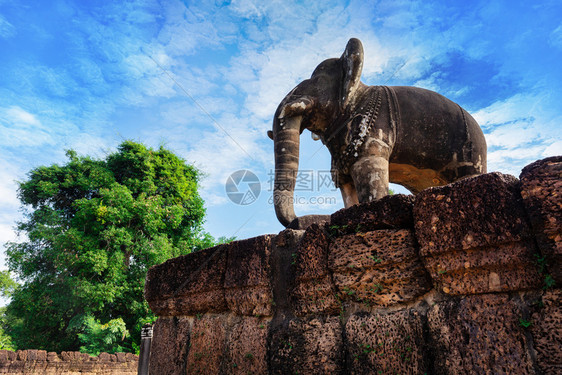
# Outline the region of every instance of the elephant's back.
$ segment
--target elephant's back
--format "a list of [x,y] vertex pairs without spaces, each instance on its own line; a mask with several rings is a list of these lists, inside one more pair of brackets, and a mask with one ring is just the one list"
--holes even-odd
[[435,92],[421,88],[404,86],[389,87],[393,93],[393,99],[398,117],[396,121],[396,140],[391,157],[391,162],[442,171],[451,176],[445,176],[449,181],[470,174],[475,174],[473,168],[463,168],[467,171],[462,171],[462,165],[468,166],[477,164],[479,159],[485,163],[486,148],[484,136],[478,124],[467,112],[454,102]]

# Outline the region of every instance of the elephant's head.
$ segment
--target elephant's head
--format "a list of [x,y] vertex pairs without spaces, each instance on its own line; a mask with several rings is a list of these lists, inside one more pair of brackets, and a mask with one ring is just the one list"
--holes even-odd
[[324,141],[326,130],[334,119],[338,117],[353,99],[355,93],[360,86],[360,78],[363,61],[363,50],[361,42],[357,39],[350,39],[343,54],[340,58],[334,58],[323,61],[314,71],[311,78],[300,83],[282,100],[275,113],[272,131],[267,133],[274,141],[275,167],[274,204],[277,217],[283,225],[288,226],[296,217],[293,205],[293,197],[299,161],[299,137],[303,130],[307,129],[316,134]]

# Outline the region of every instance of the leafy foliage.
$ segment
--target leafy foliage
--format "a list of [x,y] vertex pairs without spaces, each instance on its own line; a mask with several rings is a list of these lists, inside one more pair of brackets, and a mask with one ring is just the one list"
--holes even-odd
[[2,270],[1,272],[0,270],[0,295],[5,298],[9,297],[14,293],[18,286],[17,282],[14,281],[11,276],[10,271],[6,270]]
[[1,306],[0,311],[0,350],[15,350],[15,347],[13,343],[12,339],[9,335],[5,333],[4,327],[6,326],[6,319],[5,312],[6,308]]
[[82,315],[72,319],[67,330],[80,332],[77,335],[81,344],[80,351],[96,356],[102,352],[113,353],[127,351],[121,345],[125,339],[129,336],[129,332],[126,328],[126,325],[122,318],[114,319],[105,324],[101,324],[97,319],[90,315]]
[[155,151],[137,143],[126,141],[119,146],[117,151],[102,161],[80,156],[73,151],[67,151],[68,161],[65,165],[42,166],[29,172],[28,180],[19,184],[19,198],[28,208],[25,221],[18,223],[19,232],[26,234],[26,242],[6,244],[8,264],[24,283],[15,291],[7,310],[9,331],[18,348],[34,348],[54,351],[77,350],[83,341],[74,330],[68,328],[72,320],[79,316],[91,316],[95,321],[110,322],[121,317],[131,334],[122,345],[132,351],[134,341],[140,340],[140,332],[143,322],[153,317],[142,295],[147,268],[168,259],[213,245],[215,240],[201,229],[205,211],[198,191],[199,171],[163,147]]
[[[0,350],[16,350],[12,339],[5,331],[5,327],[7,327],[7,318],[5,313],[6,309],[5,307],[0,307]],[[0,295],[5,298],[11,297],[11,296],[19,286],[12,278],[10,273],[8,270],[0,271]]]

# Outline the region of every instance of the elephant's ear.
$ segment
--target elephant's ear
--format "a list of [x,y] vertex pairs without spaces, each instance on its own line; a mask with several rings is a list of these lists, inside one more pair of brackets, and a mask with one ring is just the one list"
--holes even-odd
[[361,75],[364,55],[361,41],[355,38],[349,39],[349,41],[343,54],[340,59],[342,62],[343,78],[340,95],[341,105],[344,109],[348,104],[359,84]]

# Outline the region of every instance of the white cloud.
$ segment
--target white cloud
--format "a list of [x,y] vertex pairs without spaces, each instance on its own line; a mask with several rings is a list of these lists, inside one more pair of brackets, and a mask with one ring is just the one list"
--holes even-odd
[[[9,218],[5,219],[2,218],[2,222],[0,222],[0,246],[3,247],[8,242],[13,242],[18,240],[18,236],[14,230],[16,223],[12,221],[14,218],[14,216],[10,216]],[[0,265],[4,265],[4,253],[3,250],[0,254]],[[5,267],[0,266],[0,269],[3,269]]]
[[[131,79],[137,80],[143,78],[148,74],[157,75],[162,73],[158,68],[154,61],[146,54],[135,53],[124,57],[123,63],[128,69],[129,75]],[[161,65],[165,66],[169,64],[170,58],[166,54],[162,53],[158,53],[153,59]]]
[[0,127],[2,134],[0,138],[0,145],[7,147],[12,147],[31,146],[35,147],[47,144],[53,144],[55,141],[48,131],[34,115],[24,110],[18,106],[13,106],[8,108],[0,108]]
[[12,37],[16,34],[16,30],[14,26],[9,22],[1,15],[0,16],[0,37],[4,38],[8,38]]
[[502,149],[494,151],[488,153],[488,172],[497,171],[513,175],[517,177],[520,173],[522,168],[536,160],[541,158],[541,154],[545,147],[541,145],[539,146],[524,146],[507,149]]
[[493,103],[487,107],[479,110],[472,114],[473,116],[482,127],[489,128],[499,124],[505,124],[513,121],[517,119],[528,119],[532,117],[534,112],[534,108],[540,100],[538,97],[527,94],[515,94],[515,95],[507,99]]
[[301,81],[309,77],[316,66],[325,59],[333,57],[340,57],[349,38],[349,32],[342,32],[339,36],[335,26],[330,33],[317,32],[277,44],[273,44],[262,52],[255,50],[244,51],[240,57],[235,59],[227,75],[232,82],[246,92],[247,98],[245,107],[258,118],[262,120],[270,120],[278,104],[285,94]]
[[[12,163],[7,163],[0,170],[0,219],[0,223],[5,218],[6,212],[16,212],[19,206],[19,201],[17,197],[17,186],[16,180],[22,177],[20,172]],[[2,155],[3,159],[4,155]]]
[[486,134],[487,144],[489,148],[495,148],[512,149],[533,143],[540,140],[540,134],[538,133],[533,119],[521,119],[515,118],[508,123],[503,124],[501,123],[495,124],[494,128]]
[[561,156],[562,154],[562,141],[559,140],[554,142],[544,149],[543,153],[542,154],[543,157],[556,156]]
[[[4,246],[6,242],[17,240],[17,236],[14,230],[17,221],[21,220],[22,216],[19,211],[20,203],[17,194],[17,185],[16,181],[23,178],[21,171],[11,161],[8,155],[0,154],[0,157],[6,162],[0,170],[0,250]],[[0,269],[4,269],[4,257],[5,259],[4,251],[0,251]]]
[[109,153],[115,151],[110,148],[114,145],[107,138],[93,133],[77,132],[64,139],[64,144],[60,144],[64,150],[71,149],[75,151],[80,155],[87,155],[96,158],[104,158]]
[[27,112],[21,108],[16,106],[14,106],[5,110],[7,119],[16,123],[28,125],[40,125],[40,123],[33,114]]
[[258,2],[250,0],[242,0],[234,2],[231,6],[231,9],[246,18],[261,18],[266,13],[266,9],[270,3],[271,4],[276,5],[275,2]]
[[517,94],[505,100],[499,101],[474,113],[474,117],[484,129],[488,147],[488,171],[496,170],[518,175],[520,170],[529,163],[546,156],[552,155],[560,150],[559,134],[562,118],[559,114],[553,113],[542,105],[549,99],[542,93],[537,94],[531,93]]
[[221,129],[211,132],[204,132],[194,145],[186,154],[186,158],[189,162],[193,162],[205,172],[208,176],[203,183],[210,188],[218,187],[223,185],[229,175],[236,170],[253,167],[258,168],[265,163],[269,155],[261,147],[257,141],[259,137],[258,133],[254,130],[245,126],[248,122],[247,119],[242,119],[232,116],[228,116],[217,119],[226,132]]
[[440,78],[440,72],[434,72],[428,77],[424,79],[416,81],[414,85],[414,86],[421,87],[426,89],[435,91],[439,91],[439,85],[437,82]]
[[[108,138],[102,135],[96,118],[87,119],[77,117],[76,121],[88,121],[89,127],[85,125],[83,130],[70,120],[74,117],[73,109],[61,107],[57,109],[43,108],[38,115],[33,114],[16,105],[8,108],[0,108],[0,130],[3,135],[0,139],[0,146],[11,149],[9,158],[15,162],[19,161],[20,165],[35,166],[37,162],[51,163],[64,159],[64,149],[74,149],[80,153],[92,155],[101,148],[108,147]],[[49,149],[47,160],[29,160],[25,162],[23,156],[30,156],[40,152],[41,147],[44,153]],[[23,146],[29,149],[23,155],[19,155]],[[42,107],[45,103],[36,103],[36,107]],[[87,117],[87,112],[82,114]]]
[[[201,191],[201,195],[204,200],[207,207],[216,206],[220,206],[229,203],[229,201],[226,195],[226,193],[221,194],[217,194],[217,193],[209,189],[204,189]],[[203,187],[205,186],[205,182],[203,179],[202,185]]]
[[562,22],[559,26],[550,33],[549,42],[555,47],[562,49]]

